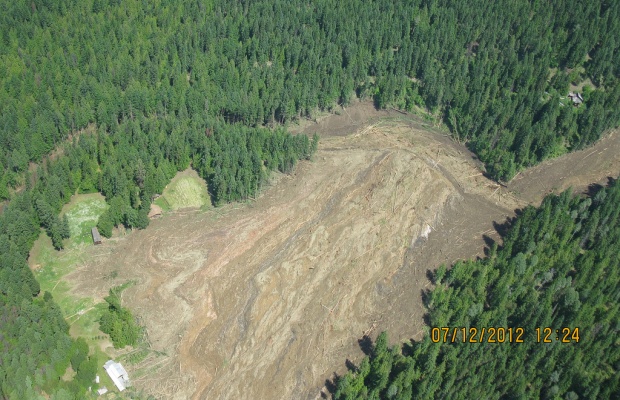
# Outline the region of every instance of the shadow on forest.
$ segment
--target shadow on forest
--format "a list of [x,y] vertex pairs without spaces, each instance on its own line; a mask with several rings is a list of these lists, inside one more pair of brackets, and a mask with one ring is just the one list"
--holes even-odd
[[602,185],[603,184],[594,183],[590,184],[584,192],[585,195],[593,199],[595,198],[595,197],[601,190],[612,186],[616,180],[615,178],[611,177],[607,177],[607,183]]
[[[325,380],[325,389],[327,390],[327,394],[323,391],[320,392],[320,397],[324,399],[331,398],[335,395],[337,388],[337,384],[338,382],[342,377],[337,374],[334,371],[333,378]],[[350,362],[347,358],[347,366],[348,368]],[[356,369],[350,369],[350,371],[354,371]],[[328,396],[328,392],[330,395],[332,396]]]
[[494,239],[489,236],[485,234],[482,237],[485,244],[484,252],[485,256],[489,256],[490,252],[490,250],[493,246],[493,245],[497,243]]
[[[358,343],[361,349],[366,356],[371,357],[374,347],[373,341],[370,336],[364,335],[362,338],[358,339]],[[326,379],[325,384],[325,388],[332,398],[337,389],[338,381],[343,377],[334,372],[330,379]],[[354,372],[358,370],[358,366],[357,366],[350,360],[346,358],[345,364],[347,368],[348,372]],[[328,394],[322,391],[320,392],[321,398],[328,398]]]
[[[339,381],[345,376],[343,375],[338,375],[335,371],[330,378],[325,380],[324,385],[324,390],[321,390],[320,397],[324,399],[333,398],[337,390]],[[361,349],[365,355],[372,359],[373,358],[374,344],[373,340],[367,335],[358,340]],[[414,347],[416,342],[412,337],[406,342],[402,343],[399,353],[406,357],[412,357],[414,353]],[[359,366],[356,366],[348,357],[345,362],[347,369],[347,373],[354,373],[359,371]],[[428,312],[424,317],[428,319]]]
[[436,285],[435,270],[428,269],[426,272],[426,278],[431,282]]
[[355,371],[357,368],[353,362],[351,360],[347,359],[346,358],[345,364],[348,370],[351,371]]
[[[504,238],[508,233],[512,227],[517,218],[523,214],[523,209],[514,209],[515,215],[516,216],[507,218],[501,223],[494,221],[492,222],[494,230],[500,238]],[[483,233],[482,237],[485,244],[484,252],[485,256],[489,256],[491,248],[495,245],[497,245],[498,251],[502,247],[497,241],[496,239]]]
[[361,349],[365,355],[369,356],[371,355],[374,348],[372,339],[368,335],[364,335],[361,339],[358,340],[358,343]]
[[[335,371],[330,379],[326,379],[324,385],[327,392],[321,391],[320,396],[325,399],[332,398],[336,392],[338,383],[343,376],[338,375]],[[372,340],[367,336],[362,337],[364,338],[358,340],[360,347],[364,352],[368,356],[370,356],[372,349]],[[352,361],[347,358],[345,364],[347,368],[347,372],[354,372],[358,371],[358,367]],[[368,349],[368,345],[370,348],[367,353],[365,349]],[[331,396],[327,396],[329,392]]]
[[500,223],[493,221],[493,226],[496,231],[501,238],[505,237],[510,230],[513,224],[519,216],[523,214],[523,209],[515,209],[515,217],[508,217],[504,222]]

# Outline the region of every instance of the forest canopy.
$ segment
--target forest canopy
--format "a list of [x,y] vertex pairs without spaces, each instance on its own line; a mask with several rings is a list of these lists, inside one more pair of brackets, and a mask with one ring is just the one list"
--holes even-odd
[[[549,3],[528,1],[490,2],[479,0],[437,2],[432,0],[391,1],[327,0],[308,2],[276,0],[244,1],[219,0],[190,2],[160,0],[151,2],[105,0],[69,2],[3,2],[0,20],[0,165],[3,184],[19,185],[18,172],[26,170],[29,161],[38,161],[65,138],[94,124],[98,130],[114,134],[139,117],[174,122],[175,137],[170,126],[166,132],[181,148],[187,145],[189,132],[205,132],[217,121],[255,126],[313,115],[316,110],[348,103],[354,95],[373,98],[379,107],[395,106],[406,110],[422,105],[442,117],[456,139],[466,142],[487,166],[489,173],[497,179],[510,179],[518,169],[594,142],[605,129],[619,124],[620,78],[620,6],[619,2],[563,0]],[[584,103],[577,107],[566,97],[570,89],[583,93]]]

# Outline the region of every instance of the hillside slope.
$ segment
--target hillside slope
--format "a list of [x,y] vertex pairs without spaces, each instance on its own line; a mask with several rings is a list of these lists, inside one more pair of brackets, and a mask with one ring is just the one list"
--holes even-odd
[[[442,263],[483,255],[484,235],[496,237],[493,221],[502,222],[526,203],[480,174],[470,152],[415,120],[403,119],[400,113],[378,112],[364,103],[321,121],[324,135],[314,161],[301,163],[292,176],[281,175],[259,198],[246,204],[228,206],[203,213],[179,212],[154,222],[147,229],[110,243],[106,248],[94,248],[87,268],[69,278],[77,293],[106,295],[110,282],[105,278],[116,269],[119,282],[135,278],[140,283],[126,292],[126,302],[145,321],[154,350],[167,351],[167,358],[146,360],[131,372],[150,371],[144,379],[135,379],[136,386],[168,398],[314,398],[333,371],[344,372],[343,359],[362,356],[356,339],[387,328],[394,339],[421,338],[424,312],[420,293],[431,286],[425,271]],[[309,125],[306,130],[313,131],[317,125]]]

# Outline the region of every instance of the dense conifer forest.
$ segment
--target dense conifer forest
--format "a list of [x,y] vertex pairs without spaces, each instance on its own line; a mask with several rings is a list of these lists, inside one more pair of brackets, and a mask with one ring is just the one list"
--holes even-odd
[[[310,115],[339,103],[347,104],[353,95],[373,97],[379,107],[394,106],[406,109],[423,105],[442,117],[458,140],[467,142],[485,163],[494,178],[509,179],[520,168],[593,142],[606,128],[618,124],[620,60],[620,4],[609,1],[581,2],[577,0],[493,2],[478,0],[441,2],[429,0],[398,1],[324,0],[309,3],[278,0],[247,1],[149,2],[106,0],[70,2],[3,2],[0,38],[0,125],[2,186],[19,184],[17,172],[26,170],[29,161],[38,161],[71,133],[95,123],[99,131],[117,132],[139,117],[175,122],[164,129],[181,148],[189,132],[203,132],[217,120],[254,126]],[[588,78],[592,84],[583,89],[584,104],[577,108],[566,98],[571,82],[579,84]]]
[[[422,341],[405,344],[402,348],[389,346],[386,332],[379,336],[370,354],[357,369],[339,379],[335,399],[404,399],[455,398],[482,399],[517,398],[608,399],[620,396],[620,251],[620,184],[617,180],[608,189],[602,189],[592,198],[573,197],[570,192],[547,197],[539,208],[529,207],[515,220],[500,249],[494,245],[486,259],[456,263],[448,271],[444,265],[434,272],[435,288],[425,295],[429,327],[451,328],[434,335],[429,331]],[[489,336],[488,327],[512,328],[512,338],[506,329],[503,343],[497,342],[501,335]],[[481,341],[481,330],[487,326],[487,336]],[[471,327],[479,331],[472,340]],[[552,328],[551,334],[544,333],[546,327]],[[515,328],[524,328],[521,337]],[[464,343],[462,327],[466,327]]]
[[[287,134],[280,124],[349,102],[354,96],[372,98],[378,107],[428,110],[443,120],[457,140],[468,143],[495,179],[510,179],[519,169],[594,142],[604,130],[618,124],[620,96],[620,3],[607,1],[579,2],[574,0],[494,2],[478,0],[440,2],[431,0],[392,1],[328,0],[309,2],[275,0],[243,1],[202,1],[70,0],[61,2],[39,0],[31,1],[0,1],[0,200],[11,199],[0,217],[0,395],[13,399],[30,398],[42,391],[60,398],[79,397],[92,368],[80,342],[72,341],[61,313],[49,295],[42,294],[25,260],[42,227],[59,250],[68,234],[67,222],[57,215],[73,193],[102,192],[111,206],[99,220],[100,233],[108,237],[116,225],[145,228],[150,201],[178,170],[193,166],[208,182],[214,204],[253,197],[269,170],[290,171],[298,159],[309,158],[318,140]],[[584,103],[575,108],[566,97],[571,85],[585,82],[592,82],[582,90]],[[58,379],[75,359],[79,378],[67,384]]]

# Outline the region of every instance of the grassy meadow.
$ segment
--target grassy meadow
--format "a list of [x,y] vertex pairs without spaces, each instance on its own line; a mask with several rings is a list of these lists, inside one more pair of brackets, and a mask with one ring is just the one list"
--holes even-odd
[[192,169],[188,169],[178,173],[165,188],[161,196],[155,200],[155,204],[162,208],[165,211],[176,210],[186,208],[201,208],[211,206],[210,198],[207,190],[207,186],[204,180],[200,178],[196,172]]

